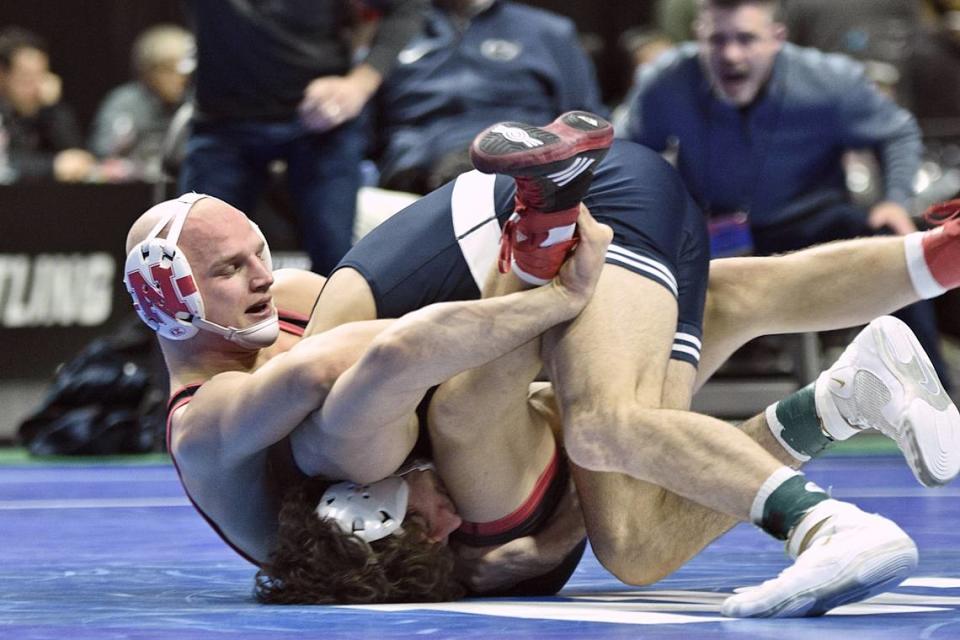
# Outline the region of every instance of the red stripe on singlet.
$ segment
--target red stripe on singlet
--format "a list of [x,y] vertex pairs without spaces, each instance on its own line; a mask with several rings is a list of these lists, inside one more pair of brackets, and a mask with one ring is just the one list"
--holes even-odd
[[287,311],[278,311],[280,329],[293,335],[302,336],[309,320],[308,316]]
[[557,473],[559,462],[559,451],[556,452],[538,479],[530,495],[522,505],[510,514],[495,521],[482,523],[463,522],[459,530],[464,533],[476,536],[492,536],[501,534],[520,526],[533,514],[540,504],[546,492]]

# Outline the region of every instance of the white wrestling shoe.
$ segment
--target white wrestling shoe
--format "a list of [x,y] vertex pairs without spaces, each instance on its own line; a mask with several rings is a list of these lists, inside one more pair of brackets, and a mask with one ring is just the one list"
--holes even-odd
[[[822,502],[809,511],[791,533],[787,543],[787,552],[797,560],[777,577],[726,599],[721,608],[722,615],[730,617],[791,617],[818,616],[841,605],[860,601],[895,587],[916,569],[918,558],[917,548],[911,538],[893,522],[876,514],[865,513],[853,505],[830,499]],[[807,537],[811,537],[801,553],[797,554]]]
[[842,440],[866,428],[876,429],[896,442],[919,483],[929,487],[938,487],[946,484],[960,473],[960,413],[944,389],[928,357],[907,325],[892,316],[884,316],[873,321],[856,337],[833,366],[818,377],[816,384],[816,404],[827,431],[836,439]]

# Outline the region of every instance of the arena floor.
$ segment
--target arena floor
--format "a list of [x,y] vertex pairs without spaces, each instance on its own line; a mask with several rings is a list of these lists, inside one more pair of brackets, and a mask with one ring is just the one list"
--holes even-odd
[[346,607],[259,606],[251,596],[253,569],[230,552],[187,504],[171,466],[159,457],[116,463],[37,463],[11,451],[0,455],[0,638],[76,640],[98,639],[263,637],[272,639],[337,638],[600,638],[770,638],[779,640],[821,638],[960,638],[960,486],[928,491],[917,485],[900,458],[881,452],[824,457],[808,468],[808,475],[838,496],[896,519],[917,541],[922,557],[917,574],[893,592],[857,605],[841,607],[822,618],[793,620],[733,620],[720,617],[719,604],[733,589],[774,576],[787,562],[781,546],[746,524],[733,530],[671,578],[649,588],[626,588],[604,571],[589,551],[564,591],[555,598],[471,601],[448,604]]

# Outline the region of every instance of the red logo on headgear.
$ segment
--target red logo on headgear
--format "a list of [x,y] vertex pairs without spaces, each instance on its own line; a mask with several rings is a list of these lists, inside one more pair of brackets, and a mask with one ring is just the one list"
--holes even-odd
[[139,270],[130,271],[127,276],[138,307],[142,314],[159,325],[165,324],[163,320],[156,315],[156,309],[173,318],[180,312],[193,315],[182,298],[196,292],[196,287],[191,275],[187,275],[178,279],[173,276],[172,268],[153,263],[151,267],[151,273],[159,289],[145,280]]

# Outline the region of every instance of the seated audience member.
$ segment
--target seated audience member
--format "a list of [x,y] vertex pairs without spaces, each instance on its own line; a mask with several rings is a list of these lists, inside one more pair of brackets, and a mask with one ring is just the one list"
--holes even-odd
[[373,153],[380,171],[379,184],[384,188],[424,194],[471,168],[467,152],[470,143],[478,132],[499,121],[546,122],[566,111],[579,109],[604,114],[593,64],[579,43],[575,26],[568,18],[506,0],[434,0],[423,34],[410,42],[399,54],[397,66],[373,98]]
[[[842,54],[829,54],[787,43],[778,0],[701,0],[696,27],[698,42],[679,45],[643,70],[633,90],[625,136],[659,152],[678,144],[676,164],[688,189],[726,238],[737,240],[725,246],[727,251],[765,255],[793,250],[833,240],[885,233],[908,234],[916,229],[908,211],[922,146],[915,117],[877,89],[859,63]],[[868,210],[854,203],[847,189],[844,168],[846,151],[866,148],[876,153],[882,172],[884,193]],[[948,387],[932,306],[924,301],[897,314],[914,330]]]
[[126,159],[131,160],[118,177],[135,177],[155,179],[160,175],[160,151],[163,139],[174,113],[183,101],[191,68],[194,44],[191,34],[177,25],[165,24],[152,27],[141,34],[134,43],[131,61],[135,79],[112,90],[101,103],[94,121],[89,148],[99,159]]
[[49,71],[49,57],[46,45],[38,35],[18,27],[8,27],[0,31],[0,122],[7,138],[9,168],[5,182],[51,178],[62,181],[73,182],[87,179],[95,164],[93,156],[82,148],[82,136],[74,114],[60,99],[60,79]]

